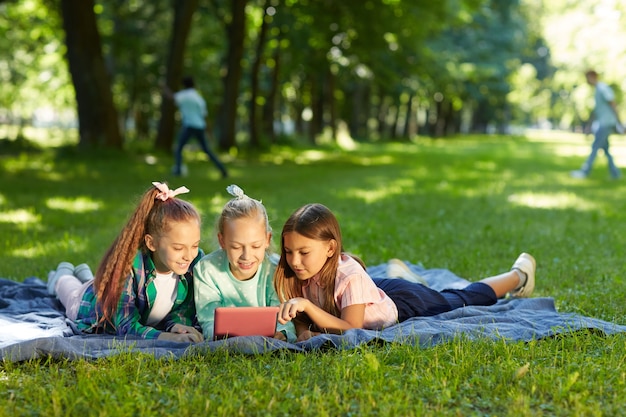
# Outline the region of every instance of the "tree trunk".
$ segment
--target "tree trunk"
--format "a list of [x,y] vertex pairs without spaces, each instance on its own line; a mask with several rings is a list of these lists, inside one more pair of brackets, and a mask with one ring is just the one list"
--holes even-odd
[[484,116],[488,113],[488,103],[484,100],[479,100],[473,114],[471,131],[474,133],[487,133],[488,117]]
[[235,140],[235,132],[237,103],[239,95],[239,88],[242,72],[241,61],[243,56],[245,32],[245,9],[247,0],[231,0],[232,14],[232,19],[227,26],[227,33],[228,49],[226,63],[227,72],[223,80],[224,86],[222,106],[218,122],[219,126],[218,132],[220,149],[227,150],[236,145]]
[[338,133],[337,131],[338,127],[337,112],[337,105],[334,94],[336,81],[335,74],[329,69],[327,73],[328,75],[328,82],[326,86],[326,96],[328,105],[329,113],[329,122],[332,134],[333,141],[337,140]]
[[415,133],[415,118],[413,106],[414,97],[414,93],[410,92],[406,107],[405,117],[402,136],[407,139],[411,139]]
[[292,105],[293,106],[293,110],[294,124],[295,132],[300,135],[306,135],[305,128],[308,122],[305,122],[303,118],[303,113],[305,106],[300,96],[300,100],[296,100]]
[[117,113],[113,103],[110,78],[106,68],[102,53],[100,36],[98,32],[93,0],[61,0],[61,8],[66,39],[68,67],[75,87],[79,124],[79,148],[105,147],[121,149],[124,145],[118,122]]
[[390,139],[395,140],[397,139],[401,114],[402,107],[401,96],[394,96],[393,101],[395,101],[395,105],[392,101],[392,105],[389,110],[394,112],[393,117],[393,121],[391,126],[390,135],[389,134]]
[[[256,50],[256,54],[251,71],[251,93],[249,125],[250,135],[250,144],[252,148],[260,148],[259,127],[259,121],[257,117],[257,113],[258,107],[257,98],[259,95],[259,76],[260,66],[262,61],[267,31],[271,17],[264,10],[264,14],[258,37],[258,42]],[[265,8],[265,4],[261,7]]]
[[[173,0],[174,15],[166,71],[166,77],[165,84],[173,91],[179,90],[183,76],[184,56],[186,44],[191,27],[193,16],[198,6],[198,0]],[[158,149],[168,152],[172,152],[174,137],[175,107],[175,103],[171,100],[164,97],[161,103],[161,113],[155,146]]]
[[263,133],[270,138],[270,142],[274,144],[275,140],[274,121],[276,117],[275,112],[277,97],[279,79],[280,57],[280,46],[276,47],[273,56],[274,65],[271,70],[270,83],[270,87],[265,104],[263,109],[262,128]]
[[316,144],[316,138],[323,131],[324,119],[324,96],[323,92],[324,88],[322,77],[313,75],[311,78],[310,87],[311,102],[312,118],[309,125],[309,140],[311,144]]
[[363,133],[362,131],[363,121],[365,112],[364,105],[368,105],[364,100],[364,89],[361,83],[357,81],[352,84],[352,88],[348,95],[350,104],[348,117],[349,123],[348,123],[350,135],[354,138],[361,138]]
[[441,137],[445,136],[446,126],[446,113],[444,104],[443,100],[436,102],[436,119],[434,135],[436,137]]
[[443,135],[446,136],[455,133],[455,125],[456,127],[455,121],[456,113],[454,110],[452,101],[448,100],[445,101],[446,107],[444,121],[445,130],[443,131]]
[[379,102],[377,114],[378,126],[377,128],[379,137],[381,138],[385,137],[387,128],[387,119],[389,108],[388,98],[382,88],[379,92]]

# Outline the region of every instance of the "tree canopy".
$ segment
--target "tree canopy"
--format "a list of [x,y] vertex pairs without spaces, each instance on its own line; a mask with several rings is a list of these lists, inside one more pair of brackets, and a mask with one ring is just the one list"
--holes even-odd
[[624,38],[626,2],[593,0],[578,4],[563,0],[449,0],[437,3],[424,0],[155,0],[110,1],[94,0],[11,0],[0,2],[0,44],[4,53],[0,58],[0,120],[8,124],[79,124],[80,147],[122,147],[130,140],[146,141],[163,150],[171,149],[177,116],[173,103],[163,99],[163,86],[178,90],[182,76],[191,74],[209,106],[210,126],[222,149],[264,145],[289,138],[310,141],[335,140],[343,127],[355,140],[410,139],[419,136],[441,137],[460,132],[504,132],[515,126],[548,125],[575,129],[589,117],[589,89],[581,73],[592,66],[621,92],[625,87],[622,74],[626,58]]

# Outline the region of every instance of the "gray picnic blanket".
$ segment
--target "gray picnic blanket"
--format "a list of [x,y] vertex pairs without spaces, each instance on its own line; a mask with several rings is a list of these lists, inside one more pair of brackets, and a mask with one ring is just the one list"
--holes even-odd
[[[607,335],[626,331],[626,326],[576,314],[557,312],[553,298],[504,299],[492,306],[471,306],[430,317],[417,317],[380,331],[356,329],[348,331],[341,335],[322,334],[303,342],[289,343],[263,337],[238,337],[220,341],[207,341],[197,344],[181,343],[104,335],[87,335],[78,333],[64,315],[62,307],[55,299],[47,294],[45,283],[34,276],[21,283],[0,278],[0,360],[14,362],[47,357],[72,360],[101,358],[126,352],[142,352],[158,358],[167,357],[176,358],[224,349],[245,354],[255,354],[283,349],[298,352],[332,349],[351,349],[363,344],[390,343],[409,344],[423,348],[452,340],[461,336],[471,339],[485,338],[512,341],[530,341],[585,330],[591,330]],[[431,288],[463,288],[469,282],[446,269],[428,269],[406,262],[411,269],[425,278]],[[368,268],[372,277],[385,277],[386,263]]]

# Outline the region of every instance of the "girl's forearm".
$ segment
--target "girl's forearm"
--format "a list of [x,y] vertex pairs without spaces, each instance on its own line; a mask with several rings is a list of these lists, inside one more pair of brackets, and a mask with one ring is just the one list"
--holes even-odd
[[311,303],[309,307],[305,311],[309,318],[321,331],[329,333],[341,333],[342,331],[361,327],[333,315]]

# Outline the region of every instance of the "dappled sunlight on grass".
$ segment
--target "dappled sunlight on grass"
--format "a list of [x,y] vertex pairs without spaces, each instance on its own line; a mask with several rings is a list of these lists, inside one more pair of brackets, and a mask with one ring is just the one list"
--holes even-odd
[[324,159],[328,159],[328,154],[325,152],[317,150],[300,150],[300,151],[289,148],[282,148],[276,147],[269,153],[261,155],[259,159],[264,162],[281,165],[280,164],[291,161],[301,165]]
[[258,157],[260,161],[280,165],[286,162],[293,162],[299,165],[308,165],[319,162],[326,161],[345,161],[351,164],[364,166],[385,165],[396,163],[396,157],[395,153],[399,153],[405,155],[412,153],[417,153],[418,149],[414,146],[401,145],[388,153],[380,154],[379,149],[374,153],[367,153],[371,147],[363,145],[359,145],[358,149],[363,152],[351,152],[337,151],[326,149],[303,149],[280,147],[274,147],[270,153],[263,154]]
[[[207,201],[203,201],[203,203],[199,204],[194,203],[194,204],[203,217],[203,223],[208,223],[212,224],[214,219],[221,213],[223,207],[232,197],[225,190],[223,194],[218,194],[214,195]],[[248,191],[244,189],[244,193]],[[254,196],[250,196],[251,198],[255,198]]]
[[[626,163],[626,137],[622,136],[616,136],[618,137],[611,136],[610,152],[614,159],[615,164],[619,167],[623,168]],[[600,159],[604,158],[604,154],[600,151]],[[614,139],[619,138],[618,141]],[[606,159],[603,160],[606,161]]]
[[415,180],[408,178],[399,178],[391,182],[386,183],[375,189],[359,189],[355,188],[347,191],[346,196],[359,199],[368,204],[386,199],[406,193],[406,189],[415,187]]
[[21,224],[32,224],[40,222],[40,216],[23,209],[13,210],[8,211],[0,212],[0,223]]
[[475,165],[477,169],[484,171],[488,171],[495,172],[498,168],[497,164],[493,161],[477,161]]
[[525,193],[513,194],[508,197],[508,202],[516,205],[534,208],[553,209],[570,209],[582,211],[589,211],[599,209],[598,205],[582,198],[573,193],[559,192],[561,193],[537,193],[527,192]]
[[308,163],[322,160],[326,158],[327,154],[326,152],[314,150],[307,150],[296,155],[294,159],[296,163],[301,164],[306,164]]
[[15,257],[29,259],[41,259],[52,253],[77,254],[83,252],[89,239],[75,236],[66,235],[56,240],[52,240],[44,242],[32,241],[28,242],[22,247],[17,247],[9,251],[8,255]]
[[350,157],[350,161],[356,165],[368,166],[381,165],[388,165],[394,163],[395,161],[394,157],[390,155],[381,154],[381,155],[374,157],[366,157],[368,158],[354,156]]
[[585,156],[589,153],[591,145],[589,143],[589,148],[584,148],[579,145],[575,144],[561,144],[554,147],[551,151],[557,156],[562,157],[581,156]]
[[[591,150],[591,141],[590,141],[582,146],[579,144],[562,144],[550,148],[550,152],[559,157],[578,157],[580,160],[580,164],[588,156]],[[619,144],[614,144],[614,139],[610,145],[610,151],[615,163],[619,167],[623,167],[626,163],[626,146]],[[597,155],[594,167],[595,169],[606,164],[606,157],[603,151],[601,149]],[[572,169],[576,169],[580,166],[578,165],[572,167]],[[601,168],[606,170],[606,167]]]
[[[471,196],[481,195],[494,192],[493,187],[495,182],[497,190],[501,190],[508,181],[515,179],[515,175],[512,170],[498,168],[496,162],[492,161],[482,161],[474,164],[474,169],[470,169],[464,171],[457,166],[452,165],[441,167],[441,172],[442,182],[451,183],[461,194]],[[477,181],[480,186],[475,186]]]
[[560,130],[527,129],[526,139],[530,142],[549,142],[560,141],[558,142],[567,141],[578,141],[583,137],[582,133]]
[[[539,136],[534,136],[528,140],[535,142],[541,142],[545,143],[546,151],[558,157],[580,157],[584,158],[590,153],[594,135],[588,134],[552,131],[546,132]],[[610,136],[610,152],[614,158],[618,166],[626,164],[626,136],[614,134]],[[596,163],[606,161],[603,151],[599,151]],[[575,170],[578,166],[572,168]]]
[[259,161],[272,164],[279,165],[283,164],[285,161],[291,159],[285,154],[283,154],[276,151],[277,152],[273,152],[261,155],[258,158]]
[[505,190],[507,185],[507,181],[503,179],[503,180],[486,183],[483,187],[478,188],[474,188],[470,187],[458,189],[456,190],[458,195],[465,197],[471,198],[482,197],[486,196],[489,197],[498,195],[502,194]]
[[4,125],[0,125],[0,138],[14,138],[21,134],[30,141],[44,147],[55,147],[74,144],[78,143],[78,131],[74,128],[41,128],[29,126],[15,126],[3,124]]
[[63,178],[58,172],[54,173],[54,165],[51,161],[41,158],[32,158],[25,154],[19,157],[8,160],[4,163],[4,170],[9,173],[17,173],[26,170],[35,170],[39,172],[43,172],[47,175],[52,175],[60,179]]
[[453,188],[451,184],[447,181],[443,180],[443,181],[438,182],[434,188],[440,191],[452,190]]
[[73,213],[78,213],[94,211],[101,209],[104,203],[85,197],[80,197],[72,199],[54,197],[46,200],[45,204],[48,208],[67,211]]
[[10,251],[10,255],[12,256],[29,259],[37,259],[47,254],[50,249],[51,248],[40,245],[35,245],[24,248],[21,248]]

